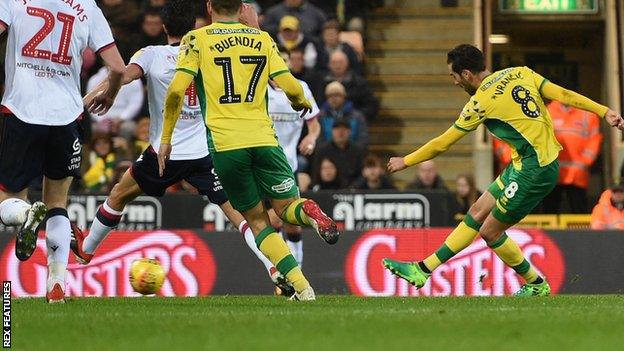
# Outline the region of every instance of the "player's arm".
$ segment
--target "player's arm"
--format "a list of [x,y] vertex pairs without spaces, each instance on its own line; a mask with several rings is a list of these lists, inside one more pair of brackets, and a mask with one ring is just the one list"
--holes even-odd
[[[140,79],[143,75],[143,71],[138,65],[134,64],[127,65],[122,78],[122,85],[126,85],[137,79]],[[83,97],[83,102],[84,106],[89,106],[95,96],[104,92],[108,87],[109,83],[108,79],[105,79]]]
[[161,145],[158,154],[159,172],[162,177],[165,168],[165,164],[169,157],[171,150],[171,142],[173,133],[177,122],[181,113],[185,96],[185,92],[194,79],[194,76],[184,71],[177,71],[168,89],[164,106],[164,117],[163,130],[161,138]]
[[102,115],[106,114],[114,102],[114,100],[121,87],[125,64],[119,52],[117,47],[114,45],[100,52],[100,56],[109,70],[107,81],[108,86],[106,88],[102,93],[97,95],[91,100],[90,104],[86,106],[89,111],[94,114]]
[[311,155],[314,151],[318,137],[319,137],[321,132],[321,128],[320,124],[318,120],[318,115],[313,118],[306,121],[308,132],[304,138],[301,141],[298,148],[301,153],[306,156]]
[[5,24],[1,22],[0,23],[0,34],[3,34],[6,30],[7,28]]
[[544,80],[540,91],[543,97],[552,100],[556,100],[570,106],[594,113],[603,118],[612,126],[624,130],[624,121],[620,115],[606,106],[600,104],[582,95],[559,86],[551,82]]
[[454,144],[467,134],[467,131],[461,130],[454,126],[452,126],[443,134],[429,141],[423,146],[410,154],[403,157],[392,157],[388,163],[388,171],[392,173],[403,170],[408,167],[416,165],[420,163],[431,159],[446,151]]
[[312,109],[311,103],[306,97],[303,89],[299,81],[288,71],[286,71],[271,78],[276,81],[278,85],[285,93],[290,101],[292,106],[294,110],[298,111],[302,111],[302,116]]

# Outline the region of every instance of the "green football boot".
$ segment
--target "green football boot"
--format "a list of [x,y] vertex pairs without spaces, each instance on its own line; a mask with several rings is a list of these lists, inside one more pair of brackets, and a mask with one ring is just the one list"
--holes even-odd
[[542,296],[549,296],[551,291],[550,286],[545,279],[542,283],[538,284],[525,284],[513,295],[516,297],[521,297]]
[[422,288],[425,284],[431,274],[430,273],[426,273],[420,268],[416,262],[406,262],[396,261],[385,257],[382,261],[383,266],[390,271],[395,275],[407,281],[412,285],[418,288]]

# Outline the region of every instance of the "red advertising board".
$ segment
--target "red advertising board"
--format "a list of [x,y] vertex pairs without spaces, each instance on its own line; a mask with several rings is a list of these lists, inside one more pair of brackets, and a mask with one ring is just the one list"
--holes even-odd
[[[421,260],[436,250],[442,243],[451,230],[447,228],[396,230],[374,230],[364,233],[350,248],[345,265],[345,280],[352,294],[364,296],[496,296],[513,294],[523,283],[522,278],[504,264],[480,237],[474,243],[437,269],[424,287],[418,290],[401,279],[397,279],[381,266],[381,260],[386,257],[407,261]],[[513,229],[506,232],[518,243],[527,258],[541,274],[547,277],[554,295],[560,291],[565,275],[565,262],[558,245],[541,230],[521,230]]]
[[[168,296],[188,296],[207,295],[211,293],[216,279],[216,262],[210,249],[202,239],[194,231],[155,231],[151,232],[113,232],[98,249],[96,257],[86,266],[78,264],[71,254],[66,278],[67,288],[66,293],[70,296],[139,296],[132,289],[128,280],[130,264],[133,260],[144,257],[155,258],[160,262],[167,273],[167,279],[158,295]],[[41,232],[39,237],[36,250],[32,257],[26,262],[19,261],[14,254],[14,241],[4,247],[0,262],[0,279],[12,281],[12,293],[16,296],[44,296],[46,291],[46,278],[47,274],[45,234]]]

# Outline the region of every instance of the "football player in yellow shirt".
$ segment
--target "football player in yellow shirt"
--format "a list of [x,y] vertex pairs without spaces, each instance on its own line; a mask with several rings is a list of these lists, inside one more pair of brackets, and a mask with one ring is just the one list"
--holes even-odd
[[594,113],[604,118],[610,126],[624,130],[624,121],[620,115],[612,110],[574,92],[553,84],[527,67],[514,67],[491,73],[485,67],[485,60],[481,51],[474,46],[465,44],[458,46],[447,54],[448,67],[455,84],[465,90],[471,97],[455,123],[444,133],[405,157],[392,157],[388,164],[389,172],[396,172],[433,158],[449,149],[457,141],[482,124],[497,138],[508,144],[513,149],[512,162],[470,209],[464,220],[447,238],[444,243],[434,254],[419,262],[401,262],[386,258],[383,263],[391,272],[419,288],[423,286],[434,270],[473,242],[477,235],[481,236],[502,261],[523,277],[526,282],[515,296],[540,296],[549,295],[550,289],[545,277],[541,277],[524,257],[518,245],[504,232],[530,213],[556,185],[559,173],[558,154],[561,148],[555,136],[551,119],[542,98],[557,100],[569,105]]
[[290,72],[268,33],[239,23],[242,4],[241,0],[212,0],[208,8],[214,22],[210,25],[190,32],[182,39],[176,73],[167,92],[162,140],[159,152],[159,164],[162,172],[171,151],[171,138],[187,88],[194,80],[200,105],[206,122],[208,142],[215,169],[233,207],[243,214],[255,236],[258,248],[292,284],[296,291],[295,297],[300,300],[315,300],[315,294],[281,236],[270,225],[269,218],[261,200],[266,197],[270,199],[273,208],[285,222],[295,225],[313,227],[327,243],[333,244],[338,240],[339,234],[335,222],[324,213],[314,201],[301,198],[293,174],[278,140],[267,110],[267,91],[269,79],[275,80],[289,98],[294,109],[298,111],[311,109],[310,103],[305,97],[302,87]]

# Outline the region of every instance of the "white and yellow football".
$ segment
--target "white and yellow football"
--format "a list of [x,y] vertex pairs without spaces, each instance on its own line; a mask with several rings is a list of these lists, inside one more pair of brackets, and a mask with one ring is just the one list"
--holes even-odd
[[148,258],[142,258],[132,262],[129,273],[129,277],[130,283],[134,290],[139,293],[145,295],[156,294],[163,285],[166,275],[162,266],[157,260]]

